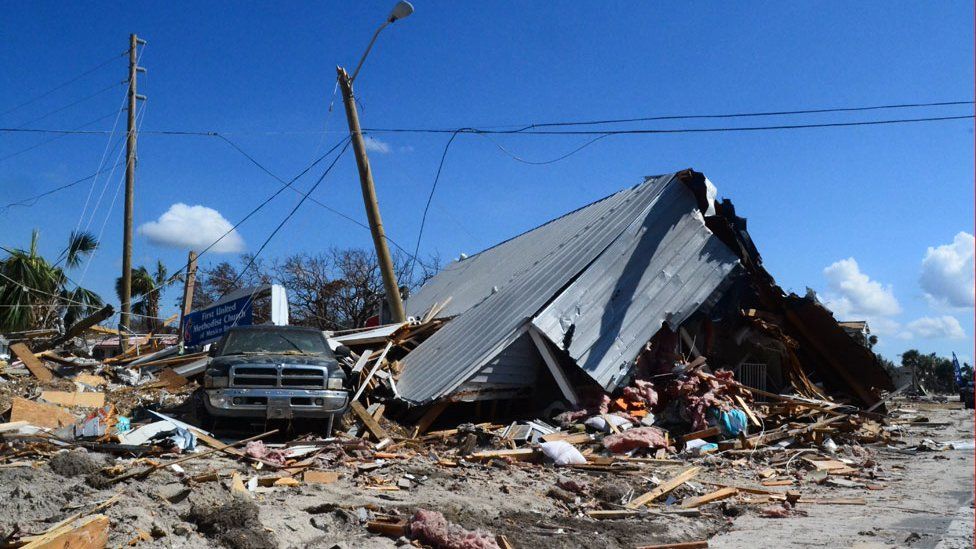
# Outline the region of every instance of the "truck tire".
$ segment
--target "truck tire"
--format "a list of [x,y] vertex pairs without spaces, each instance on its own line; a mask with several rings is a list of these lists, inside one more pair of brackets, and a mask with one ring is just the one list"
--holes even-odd
[[203,390],[199,389],[193,394],[194,410],[194,415],[198,426],[203,430],[213,432],[216,425],[216,418],[210,414],[207,410],[203,400],[206,396]]

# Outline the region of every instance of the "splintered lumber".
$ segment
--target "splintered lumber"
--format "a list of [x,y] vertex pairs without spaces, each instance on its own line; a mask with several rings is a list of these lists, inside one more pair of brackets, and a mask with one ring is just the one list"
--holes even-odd
[[359,357],[354,365],[351,370],[351,374],[358,374],[362,371],[369,359],[373,352],[369,349],[366,349]]
[[24,549],[99,549],[106,546],[108,539],[109,520],[107,516],[98,514],[87,517],[81,520],[76,526],[64,525],[49,531],[23,546]]
[[75,376],[71,381],[79,382],[88,385],[92,387],[97,387],[108,384],[108,381],[104,378],[100,376],[86,373],[82,373]]
[[711,437],[717,436],[722,433],[720,427],[712,427],[702,430],[689,433],[682,436],[682,440],[686,442],[697,439],[703,439]]
[[40,398],[50,403],[64,406],[73,407],[97,408],[105,405],[105,394],[98,392],[75,392],[53,391],[41,391]]
[[239,494],[249,494],[244,484],[242,477],[239,472],[235,471],[232,475],[231,480],[231,492]]
[[630,509],[636,509],[642,506],[650,503],[654,500],[668,493],[700,473],[701,467],[692,467],[685,470],[646,493],[633,499],[626,507]]
[[359,402],[353,400],[350,405],[351,409],[371,433],[379,441],[388,438],[388,434],[386,432],[372,416],[366,410]]
[[739,405],[743,410],[752,424],[757,427],[761,427],[761,423],[755,415],[753,411],[747,404],[743,398],[739,395],[734,395],[734,399]]
[[641,512],[637,510],[624,509],[622,510],[599,510],[587,511],[586,514],[591,518],[599,520],[607,520],[628,518],[640,515]]
[[74,424],[78,420],[75,416],[59,406],[32,401],[21,398],[13,398],[12,407],[10,418],[11,422],[25,421],[29,424],[37,427],[58,428]]
[[694,508],[709,503],[729,498],[735,496],[738,492],[737,488],[725,487],[704,495],[687,499],[681,505],[682,508]]
[[701,541],[682,542],[666,544],[647,545],[639,546],[636,549],[702,549],[708,547],[708,542],[705,540],[699,540]]
[[382,364],[387,354],[394,344],[391,340],[383,350],[379,357],[375,361],[374,365],[360,385],[352,399],[354,402],[358,400],[370,381]]
[[[133,478],[144,478],[159,469],[209,455],[226,450],[226,448],[222,449],[215,448],[177,459],[168,462],[155,464],[144,470],[129,473],[110,479],[108,483],[112,484]],[[234,447],[242,445],[252,441],[267,437],[278,432],[278,428],[270,431],[241,440],[227,446]]]
[[16,355],[24,364],[31,373],[42,382],[47,383],[53,380],[54,376],[53,372],[42,363],[24,343],[16,343],[9,346],[10,351]]
[[446,400],[442,400],[434,403],[421,418],[417,423],[412,437],[414,438],[425,433],[426,431],[447,407],[450,403]]
[[170,368],[165,368],[158,373],[159,382],[163,383],[168,389],[177,389],[187,384],[188,382],[187,378],[177,373]]
[[406,535],[408,523],[406,519],[395,517],[377,517],[377,519],[372,521],[367,522],[366,527],[369,532],[380,534],[396,538]]
[[27,421],[15,421],[17,422],[0,423],[0,433],[19,430],[21,427],[29,425]]
[[497,458],[508,458],[516,460],[531,460],[541,455],[540,450],[533,448],[520,448],[516,449],[497,450],[478,452],[473,453],[469,457],[476,460],[487,460]]

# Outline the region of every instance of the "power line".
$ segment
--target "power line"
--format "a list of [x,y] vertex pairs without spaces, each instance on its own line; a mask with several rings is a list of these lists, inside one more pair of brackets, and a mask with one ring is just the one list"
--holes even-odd
[[798,110],[716,114],[692,115],[668,115],[632,118],[585,121],[557,122],[529,124],[515,131],[519,132],[530,129],[546,127],[576,126],[585,125],[601,125],[634,122],[705,119],[717,119],[814,114],[848,112],[860,112],[880,110],[965,105],[972,105],[974,101],[951,101],[945,102],[911,103],[882,105],[847,107],[806,109]]
[[[109,134],[110,132],[101,131],[93,132],[87,132],[81,129],[116,115],[116,110],[110,113],[80,125],[72,130],[64,130],[52,132],[44,132],[58,134],[49,139],[37,143],[33,145],[2,157],[0,157],[1,162],[32,150],[72,134],[83,133],[96,133],[102,135]],[[7,132],[27,132],[31,130],[25,128],[21,129],[14,128]]]
[[4,116],[16,110],[33,103],[63,88],[88,75],[93,73],[121,57],[126,54],[124,53],[112,57],[106,60],[94,67],[54,87],[43,93],[0,113],[0,116]]
[[71,102],[63,106],[31,119],[21,124],[18,128],[22,129],[29,125],[44,119],[50,116],[63,111],[100,95],[119,86],[121,83],[116,82],[89,95]]
[[36,204],[38,200],[45,197],[56,193],[92,179],[100,174],[108,171],[120,165],[117,164],[111,168],[107,167],[101,170],[77,180],[30,197],[21,200],[16,202],[9,203],[0,207],[0,211],[5,211],[12,207],[30,207]]
[[429,209],[448,153],[451,145],[457,136],[462,130],[460,129],[453,133],[447,142],[443,151],[431,189],[427,199],[425,207],[422,216],[414,251],[413,257],[414,261],[411,261],[410,267],[407,270],[408,276],[412,277],[416,258],[418,253]]
[[[217,244],[234,231],[251,217],[263,208],[281,193],[285,189],[291,185],[284,184],[239,221],[203,250],[197,256],[198,260]],[[287,183],[293,183],[320,162],[349,140],[348,136],[341,140],[322,155],[316,159],[307,167],[290,181]],[[144,294],[139,302],[145,301],[150,294],[157,292],[180,276],[182,272],[188,269],[190,264],[189,260],[185,265],[178,270],[170,277],[162,283],[153,287]]]
[[288,220],[292,218],[297,211],[305,201],[317,188],[324,180],[348,148],[351,140],[347,140],[345,144],[336,157],[319,178],[304,194],[302,198],[264,241],[255,254],[252,255],[248,263],[242,270],[234,282],[235,285],[243,276],[262,252],[266,246],[271,240],[280,230]]
[[866,126],[945,121],[968,119],[972,120],[975,115],[970,115],[895,119],[889,119],[869,121],[793,124],[761,126],[744,126],[699,128],[596,130],[523,131],[519,130],[496,130],[472,128],[459,130],[455,129],[391,128],[364,129],[363,132],[382,133],[415,133],[438,134],[461,133],[499,135],[630,135],[731,132],[785,130]]

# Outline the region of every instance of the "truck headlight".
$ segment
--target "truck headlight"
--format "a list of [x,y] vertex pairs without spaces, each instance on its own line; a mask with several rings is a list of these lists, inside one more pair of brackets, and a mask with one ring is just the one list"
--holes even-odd
[[229,377],[225,376],[218,376],[204,375],[204,388],[227,388],[229,385]]
[[331,390],[340,390],[344,388],[344,383],[345,379],[341,377],[329,377],[327,383],[327,388]]

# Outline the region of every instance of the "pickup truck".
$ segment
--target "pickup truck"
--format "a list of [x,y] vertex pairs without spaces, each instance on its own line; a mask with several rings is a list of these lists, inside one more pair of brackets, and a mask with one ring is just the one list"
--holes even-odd
[[345,374],[328,345],[322,332],[311,328],[288,326],[261,325],[231,328],[210,350],[210,360],[204,374],[202,401],[204,420],[220,418],[261,418],[267,420],[301,418],[327,419],[326,437],[331,435],[334,419],[343,415],[348,408],[350,397]]

